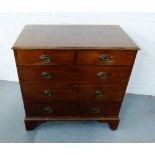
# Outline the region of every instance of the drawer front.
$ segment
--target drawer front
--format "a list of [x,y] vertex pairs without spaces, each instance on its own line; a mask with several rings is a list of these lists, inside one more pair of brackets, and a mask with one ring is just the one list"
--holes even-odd
[[127,82],[131,71],[131,67],[93,67],[79,67],[59,66],[55,67],[53,66],[18,66],[18,69],[22,82],[34,82],[32,83],[41,82],[54,82],[52,83],[58,82],[67,83],[65,82],[70,82],[78,84],[80,83],[83,84],[106,84],[104,83],[116,84],[122,82]]
[[17,62],[17,64],[22,65],[30,64],[39,65],[52,65],[67,64],[71,64],[73,63],[74,51],[70,50],[17,50],[16,58]]
[[94,50],[79,50],[77,56],[77,64],[80,65],[133,65],[135,59],[136,53],[136,51],[119,51],[115,50],[115,51]]
[[44,116],[42,117],[49,116],[117,116],[119,113],[120,109],[120,105],[118,102],[110,101],[102,101],[102,103],[82,103],[64,102],[59,103],[57,102],[54,103],[54,102],[49,103],[45,102],[40,102],[36,104],[33,102],[26,102],[25,106],[26,114],[26,115],[31,116]]
[[125,87],[122,85],[80,85],[70,84],[63,85],[43,84],[39,83],[41,84],[23,84],[23,91],[25,99],[26,100],[34,101],[38,101],[38,102],[42,100],[43,101],[79,101],[94,101],[111,100],[122,100],[123,95],[124,97]]

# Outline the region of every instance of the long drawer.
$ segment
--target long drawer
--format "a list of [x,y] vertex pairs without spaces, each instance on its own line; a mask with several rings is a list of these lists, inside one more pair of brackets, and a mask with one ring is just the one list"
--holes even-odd
[[41,83],[37,84],[23,84],[22,90],[23,90],[24,95],[24,99],[26,100],[38,102],[42,100],[43,101],[80,101],[92,101],[96,102],[104,100],[121,100],[124,94],[125,88],[125,86],[123,85],[86,85],[66,84],[63,85],[59,84],[44,84]]
[[49,82],[53,83],[58,82],[64,83],[72,81],[72,83],[81,84],[106,84],[110,83],[111,84],[116,84],[128,81],[130,73],[132,68],[130,67],[107,67],[97,66],[99,67],[94,66],[90,67],[86,66],[81,67],[75,66],[35,66],[32,65],[28,66],[18,66],[18,70],[20,78],[22,82],[29,82],[33,83],[40,82]]
[[45,102],[38,102],[36,105],[35,102],[24,102],[26,103],[25,105],[26,115],[30,116],[28,117],[35,116],[45,117],[52,116],[117,116],[119,112],[121,104],[119,102],[113,101],[104,101],[96,103],[90,102],[92,103],[75,102],[77,103],[71,102],[47,102],[43,101]]

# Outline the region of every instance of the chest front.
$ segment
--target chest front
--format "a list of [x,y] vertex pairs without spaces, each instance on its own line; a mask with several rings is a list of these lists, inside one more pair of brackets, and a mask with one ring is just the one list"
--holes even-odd
[[[119,122],[119,114],[123,99],[135,59],[138,48],[122,30],[117,26],[42,26],[30,25],[25,27],[23,31],[20,35],[13,48],[15,56],[18,74],[23,98],[26,116],[25,121],[26,130],[30,130],[36,127],[40,123],[55,120],[97,120],[101,122],[107,122],[111,129],[116,129]],[[104,32],[106,36],[109,33],[108,39],[104,38]],[[100,35],[97,31],[102,32]],[[115,38],[118,36],[119,40]]]

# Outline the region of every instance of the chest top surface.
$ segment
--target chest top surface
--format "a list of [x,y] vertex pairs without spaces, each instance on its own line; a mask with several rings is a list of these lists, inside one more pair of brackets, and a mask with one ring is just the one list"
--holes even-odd
[[88,48],[95,49],[107,49],[128,50],[138,50],[139,48],[126,33],[120,26],[116,25],[26,25],[23,29],[18,38],[13,46],[13,49],[81,49],[90,49]]

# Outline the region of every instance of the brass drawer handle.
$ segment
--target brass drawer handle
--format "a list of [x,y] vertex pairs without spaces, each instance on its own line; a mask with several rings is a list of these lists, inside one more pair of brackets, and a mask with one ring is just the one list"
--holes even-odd
[[46,107],[45,106],[44,111],[49,114],[53,113],[53,111],[50,107]]
[[43,78],[47,79],[51,79],[52,77],[52,75],[51,74],[46,72],[42,72],[41,74],[43,77]]
[[97,91],[99,90],[95,91],[95,95],[98,96],[103,96],[105,94],[101,91]]
[[108,76],[106,72],[99,72],[97,73],[97,77],[98,77],[103,80],[104,79],[108,78]]
[[94,114],[96,114],[100,113],[100,108],[98,107],[92,107],[91,110]]
[[43,93],[44,96],[52,96],[54,94],[49,90],[44,90]]
[[110,62],[112,60],[111,56],[107,55],[101,55],[99,58],[100,61],[105,62]]
[[40,58],[41,63],[46,64],[52,62],[53,59],[47,55],[41,55]]

